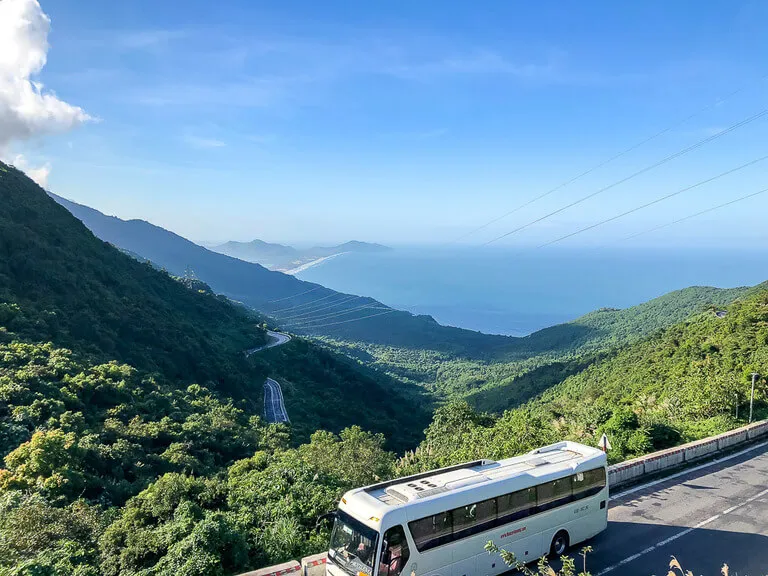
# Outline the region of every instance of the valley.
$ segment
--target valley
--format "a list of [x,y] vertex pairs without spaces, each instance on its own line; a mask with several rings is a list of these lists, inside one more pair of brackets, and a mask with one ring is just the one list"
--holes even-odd
[[[743,423],[748,373],[765,369],[766,285],[733,289],[690,287],[624,310],[604,309],[521,338],[496,336],[442,326],[432,319],[396,311],[370,299],[344,294],[205,249],[145,222],[125,222],[57,199],[89,226],[90,231],[21,172],[2,165],[0,223],[0,445],[5,467],[0,470],[0,520],[12,536],[0,542],[1,557],[59,573],[138,574],[147,569],[164,575],[203,565],[209,573],[226,575],[324,549],[328,531],[315,528],[315,517],[333,508],[340,494],[351,487],[481,457],[501,458],[564,438],[594,445],[603,432],[611,437],[613,462],[730,429]],[[320,328],[344,303],[359,323]],[[764,381],[759,380],[755,417],[768,416]],[[369,306],[393,312],[379,323],[363,318]],[[297,329],[290,319],[305,316],[315,320],[314,328]],[[739,420],[734,416],[733,391],[742,407]]]

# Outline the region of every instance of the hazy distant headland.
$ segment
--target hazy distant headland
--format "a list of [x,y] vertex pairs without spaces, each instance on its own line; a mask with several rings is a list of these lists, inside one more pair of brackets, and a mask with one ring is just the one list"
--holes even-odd
[[256,239],[250,242],[244,242],[230,241],[220,245],[211,246],[210,249],[216,252],[250,262],[257,263],[269,269],[292,274],[303,271],[315,264],[335,256],[348,252],[363,253],[376,253],[392,250],[388,247],[380,244],[355,241],[351,241],[335,246],[326,247],[317,246],[306,249],[298,249],[291,246],[267,242]]

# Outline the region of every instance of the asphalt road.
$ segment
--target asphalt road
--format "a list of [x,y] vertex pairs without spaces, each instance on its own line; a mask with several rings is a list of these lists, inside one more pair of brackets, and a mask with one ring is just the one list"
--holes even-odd
[[275,423],[290,422],[284,403],[282,391],[279,383],[269,377],[265,382],[264,387],[264,414],[266,422]]
[[291,336],[282,333],[271,331],[267,331],[268,337],[272,339],[270,342],[265,345],[246,350],[245,355],[249,356],[254,353],[271,348],[285,344],[291,340]]
[[[267,422],[274,423],[290,422],[285,406],[282,391],[279,383],[269,377],[264,384],[264,417]],[[271,331],[267,331],[267,335],[271,340],[265,345],[246,350],[246,357],[260,351],[279,346],[285,344],[291,340],[291,336],[282,333]]]
[[[698,467],[672,478],[611,496],[608,529],[588,543],[595,549],[588,557],[588,570],[595,576],[662,575],[668,573],[671,556],[675,556],[684,568],[697,576],[719,576],[721,565],[728,563],[731,576],[768,576],[768,441],[728,460]],[[573,557],[582,546],[576,546],[569,554]]]

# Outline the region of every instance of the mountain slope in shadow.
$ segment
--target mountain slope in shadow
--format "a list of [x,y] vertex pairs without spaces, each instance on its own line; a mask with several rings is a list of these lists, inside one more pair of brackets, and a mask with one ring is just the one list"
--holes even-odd
[[520,339],[486,334],[438,324],[432,317],[395,310],[371,298],[345,294],[278,272],[268,270],[262,266],[211,251],[169,231],[142,220],[123,220],[51,194],[53,198],[79,219],[99,238],[131,253],[137,254],[176,275],[183,275],[190,270],[216,292],[243,303],[275,318],[278,324],[293,332],[390,345],[407,348],[430,348],[470,355],[489,354]]

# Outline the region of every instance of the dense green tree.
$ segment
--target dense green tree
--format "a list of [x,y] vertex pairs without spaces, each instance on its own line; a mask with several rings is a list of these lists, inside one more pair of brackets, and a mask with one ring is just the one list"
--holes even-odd
[[3,490],[0,495],[0,576],[63,576],[67,575],[94,576],[99,573],[97,539],[104,527],[109,515],[102,512],[99,508],[79,499],[64,507],[53,506],[43,497],[34,493],[24,493],[14,490]]

